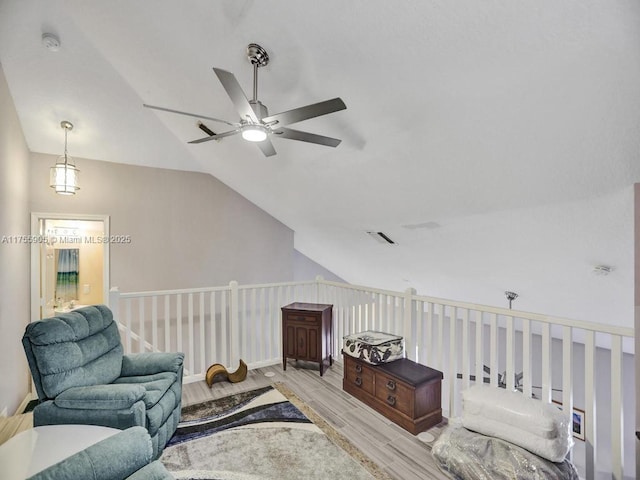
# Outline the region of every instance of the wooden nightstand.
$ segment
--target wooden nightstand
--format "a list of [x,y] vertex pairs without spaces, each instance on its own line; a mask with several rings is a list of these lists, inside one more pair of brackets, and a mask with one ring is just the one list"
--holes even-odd
[[286,370],[287,358],[310,361],[319,363],[321,377],[326,367],[325,362],[332,366],[331,342],[332,338],[332,305],[309,303],[300,303],[296,302],[281,308],[282,312],[283,369]]

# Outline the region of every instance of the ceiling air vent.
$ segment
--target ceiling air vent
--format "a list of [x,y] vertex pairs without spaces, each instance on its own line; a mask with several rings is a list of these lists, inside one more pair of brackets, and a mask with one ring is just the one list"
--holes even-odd
[[382,232],[366,231],[368,232],[365,232],[377,241],[381,243],[386,244],[396,245],[396,241],[395,243],[389,236]]

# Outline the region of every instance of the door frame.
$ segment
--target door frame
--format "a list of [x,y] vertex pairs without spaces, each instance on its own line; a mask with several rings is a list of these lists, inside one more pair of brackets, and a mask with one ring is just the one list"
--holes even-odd
[[[40,319],[40,308],[43,307],[41,295],[41,272],[42,268],[40,252],[42,244],[36,241],[41,235],[39,231],[39,225],[41,220],[79,220],[102,221],[104,225],[104,234],[107,238],[110,234],[109,215],[81,214],[49,213],[41,212],[31,212],[31,238],[35,240],[31,242],[31,261],[30,265],[31,277],[31,320],[32,322]],[[103,255],[103,303],[107,305],[109,301],[110,279],[110,243],[105,241]]]

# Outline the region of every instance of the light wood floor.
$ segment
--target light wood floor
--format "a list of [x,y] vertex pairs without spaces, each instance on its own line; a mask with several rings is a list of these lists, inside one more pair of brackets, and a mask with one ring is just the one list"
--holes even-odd
[[[248,371],[247,379],[241,383],[215,382],[210,390],[204,381],[183,385],[183,405],[188,405],[269,385],[275,382],[282,382],[292,390],[330,424],[383,469],[393,478],[399,480],[450,479],[440,471],[427,446],[410,433],[404,430],[342,390],[342,365],[336,362],[320,378],[317,364],[309,364],[290,360],[285,372],[280,365]],[[431,432],[437,435],[442,428],[434,427]],[[266,372],[273,372],[273,377],[265,377]]]

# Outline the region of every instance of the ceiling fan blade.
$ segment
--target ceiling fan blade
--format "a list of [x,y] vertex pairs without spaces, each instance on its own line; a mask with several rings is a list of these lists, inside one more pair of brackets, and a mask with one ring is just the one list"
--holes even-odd
[[342,100],[338,96],[336,98],[329,100],[305,106],[268,116],[261,120],[265,123],[269,123],[276,122],[283,125],[288,125],[308,119],[324,115],[346,109],[346,106]]
[[260,149],[265,156],[267,157],[271,156],[276,155],[276,152],[274,147],[271,141],[268,138],[263,141],[259,142],[256,142],[256,144]]
[[202,119],[206,119],[226,124],[232,126],[238,126],[238,123],[233,123],[223,120],[203,115],[195,114],[162,107],[145,104],[143,104],[143,107],[173,113],[189,116]]
[[279,136],[279,137],[306,142],[318,144],[331,147],[337,147],[341,143],[340,139],[319,135],[302,131],[282,127],[273,132]]
[[248,100],[244,92],[240,86],[235,76],[230,72],[220,69],[214,67],[213,69],[230,98],[242,120],[246,120],[248,116],[250,120],[257,123],[259,121]]
[[205,142],[212,140],[217,140],[224,137],[230,136],[236,134],[240,132],[240,129],[236,129],[238,130],[233,130],[209,136],[191,141],[187,143],[193,144],[197,144]]

